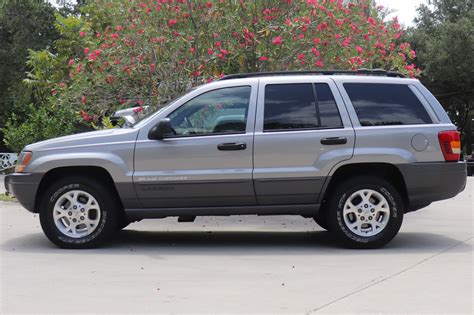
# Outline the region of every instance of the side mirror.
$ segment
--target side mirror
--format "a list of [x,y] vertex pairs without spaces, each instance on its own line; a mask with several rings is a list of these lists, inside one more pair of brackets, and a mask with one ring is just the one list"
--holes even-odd
[[164,119],[160,120],[157,125],[156,125],[149,131],[148,138],[154,140],[161,140],[174,134],[171,125],[169,117]]

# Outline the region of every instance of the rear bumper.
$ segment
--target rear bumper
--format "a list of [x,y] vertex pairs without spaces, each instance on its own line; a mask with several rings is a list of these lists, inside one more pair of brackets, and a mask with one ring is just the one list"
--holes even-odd
[[409,202],[409,207],[408,211],[413,211],[428,205],[432,202],[451,198],[463,191],[466,185],[467,176],[466,163],[462,162],[437,162],[435,163],[424,163],[402,164],[398,165],[405,181]]
[[43,175],[42,173],[12,173],[14,174],[7,175],[4,180],[6,191],[14,195],[21,205],[29,211],[31,212],[35,212],[34,207],[36,195],[39,185]]

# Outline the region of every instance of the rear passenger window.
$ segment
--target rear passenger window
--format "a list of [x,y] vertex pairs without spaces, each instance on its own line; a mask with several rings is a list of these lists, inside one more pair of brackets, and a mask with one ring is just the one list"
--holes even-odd
[[350,98],[362,126],[400,125],[423,124],[433,123],[422,104],[411,90],[408,85],[398,84],[353,83],[345,83],[344,87]]
[[332,93],[330,89],[328,84],[315,84],[317,102],[318,102],[320,118],[320,126],[326,128],[332,128],[343,127],[342,123],[338,109]]
[[302,84],[283,84],[267,85],[265,89],[264,118],[264,131],[298,130],[324,128],[337,128],[342,127],[342,122],[333,96],[328,84],[323,83],[314,84],[314,89],[312,83],[304,83]]
[[265,89],[264,120],[264,131],[274,131],[292,129],[311,129],[319,127],[313,90],[311,82],[308,84],[283,84],[267,85]]

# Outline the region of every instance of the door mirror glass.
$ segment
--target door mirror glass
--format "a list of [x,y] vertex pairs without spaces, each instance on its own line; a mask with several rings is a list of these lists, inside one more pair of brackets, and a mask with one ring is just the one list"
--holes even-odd
[[148,135],[149,139],[156,140],[161,140],[165,138],[173,136],[174,134],[173,130],[171,126],[170,119],[166,118],[161,120],[160,120],[157,125],[156,125],[150,130]]

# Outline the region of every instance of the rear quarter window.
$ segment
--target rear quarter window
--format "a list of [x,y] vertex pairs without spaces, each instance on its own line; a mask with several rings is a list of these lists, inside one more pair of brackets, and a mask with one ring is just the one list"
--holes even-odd
[[357,83],[344,83],[344,87],[351,101],[359,119],[361,126],[405,125],[422,124],[428,124],[433,123],[431,119],[423,105],[409,87],[408,85],[400,84]]

